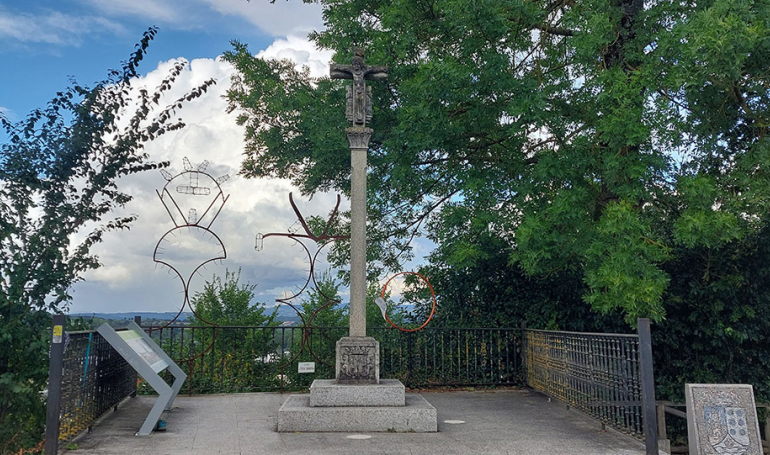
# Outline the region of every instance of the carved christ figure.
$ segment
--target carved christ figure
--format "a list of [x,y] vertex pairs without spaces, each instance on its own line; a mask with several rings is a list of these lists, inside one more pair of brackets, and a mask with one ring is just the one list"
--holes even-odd
[[366,86],[364,80],[385,80],[388,76],[388,69],[384,66],[366,66],[364,58],[364,50],[360,48],[355,48],[351,65],[332,64],[330,70],[330,77],[333,79],[353,79],[353,86],[347,88],[346,118],[354,126],[365,126],[368,121],[371,121],[372,115],[371,88]]

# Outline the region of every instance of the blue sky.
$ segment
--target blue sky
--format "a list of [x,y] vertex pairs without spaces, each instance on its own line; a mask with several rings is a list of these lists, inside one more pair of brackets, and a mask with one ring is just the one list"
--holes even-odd
[[[187,127],[152,142],[145,149],[153,161],[170,161],[172,174],[182,171],[184,156],[195,166],[207,159],[210,163],[208,169],[215,178],[227,173],[231,178],[222,187],[230,197],[212,228],[222,239],[229,257],[220,264],[211,264],[190,282],[193,293],[214,275],[241,269],[241,281],[256,284],[256,300],[269,304],[286,293],[292,294],[306,280],[308,267],[304,251],[284,238],[272,238],[259,253],[253,248],[256,233],[284,232],[297,220],[288,202],[289,192],[294,192],[294,199],[305,218],[314,215],[326,216],[336,202],[336,194],[318,194],[306,199],[288,181],[275,179],[247,180],[237,175],[242,161],[244,131],[226,111],[225,95],[234,69],[216,57],[230,48],[231,39],[247,43],[251,51],[264,58],[287,58],[299,65],[307,65],[315,78],[327,75],[331,52],[317,49],[306,39],[308,32],[323,27],[320,5],[297,1],[237,0],[76,0],[0,1],[0,107],[11,120],[21,119],[32,109],[41,107],[68,84],[69,76],[89,85],[104,78],[109,68],[116,68],[128,57],[147,28],[156,25],[160,29],[139,69],[141,76],[131,85],[154,89],[174,63],[184,58],[187,64],[167,99],[175,99],[210,77],[218,81],[207,94],[182,108],[181,116]],[[71,312],[177,311],[182,305],[183,288],[178,277],[152,261],[156,244],[173,225],[155,192],[167,182],[160,173],[152,172],[129,176],[118,183],[122,190],[133,196],[133,201],[114,215],[136,214],[138,218],[129,231],[109,233],[93,250],[99,257],[102,267],[85,275],[85,280],[73,286]],[[195,258],[181,237],[179,249],[169,248],[167,254],[179,251],[177,260],[192,269],[205,259],[206,245],[194,250],[203,256]],[[416,252],[419,257],[427,253],[428,244],[419,242]],[[85,236],[84,232],[73,237],[74,245]],[[205,203],[196,207],[199,214],[205,212]],[[350,206],[345,199],[340,209],[345,210]],[[342,288],[341,297],[346,300],[347,290]]]
[[272,5],[263,0],[206,1],[202,0],[179,1],[159,0],[15,0],[0,2],[0,85],[3,89],[0,95],[0,106],[11,111],[11,115],[20,118],[33,109],[42,106],[68,83],[69,76],[74,76],[81,83],[92,83],[104,77],[108,69],[117,67],[133,50],[133,46],[150,26],[159,26],[159,34],[150,47],[148,59],[140,69],[144,72],[154,69],[158,62],[178,57],[192,58],[214,58],[230,48],[231,39],[247,43],[255,52],[264,49],[276,40],[290,35],[304,36],[308,30],[316,29],[322,25],[319,5],[304,5],[298,1],[288,3],[279,1]]
[[[320,6],[301,3],[234,0],[49,0],[41,1],[0,1],[0,107],[11,120],[21,119],[33,108],[42,107],[59,91],[68,86],[70,76],[89,85],[104,78],[110,68],[117,68],[129,55],[150,25],[160,28],[142,65],[135,86],[153,88],[162,80],[173,63],[183,58],[189,63],[167,98],[174,99],[210,77],[218,82],[205,96],[182,108],[181,115],[188,127],[150,143],[146,150],[153,161],[169,160],[172,174],[183,170],[182,157],[187,157],[195,166],[207,159],[214,178],[226,174],[232,177],[223,188],[231,196],[213,227],[228,249],[228,258],[220,264],[211,264],[190,282],[193,293],[215,274],[224,275],[225,270],[242,269],[242,280],[258,285],[257,299],[268,304],[303,281],[307,265],[299,247],[276,243],[258,254],[254,250],[254,235],[259,232],[284,232],[296,219],[288,203],[288,193],[297,190],[283,180],[247,180],[237,176],[243,151],[243,129],[237,125],[224,100],[233,68],[216,58],[230,48],[231,39],[247,43],[252,51],[266,57],[288,58],[309,66],[317,77],[326,74],[331,53],[318,51],[306,40],[307,32],[322,27]],[[120,187],[135,199],[114,215],[136,214],[139,218],[128,231],[110,233],[94,250],[103,266],[85,275],[85,281],[74,285],[71,312],[152,311],[175,311],[181,306],[182,288],[177,277],[152,262],[155,245],[172,225],[154,191],[166,184],[161,174],[153,172],[128,177],[120,182]],[[321,214],[333,207],[333,194],[297,201],[306,215]],[[177,261],[190,260],[189,266],[208,258],[187,258],[183,249]],[[85,231],[72,239],[74,243],[83,238]]]

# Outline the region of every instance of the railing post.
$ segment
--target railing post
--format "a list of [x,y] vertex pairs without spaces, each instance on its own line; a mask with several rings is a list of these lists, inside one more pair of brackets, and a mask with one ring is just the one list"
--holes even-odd
[[58,451],[58,446],[61,400],[61,389],[63,365],[64,342],[65,334],[64,330],[66,316],[62,314],[54,314],[52,320],[52,336],[50,348],[49,369],[49,377],[46,418],[45,439],[45,453],[49,455],[56,455]]
[[766,446],[770,446],[770,407],[766,407],[765,410],[765,419],[766,417],[765,424],[765,441],[764,441]]
[[407,332],[407,378],[408,386],[411,388],[413,380],[412,373],[413,375],[413,364],[412,366],[413,358],[413,343],[412,336],[414,332]]
[[525,385],[527,385],[527,352],[526,321],[522,320],[520,323],[521,351],[520,360],[520,364],[521,376],[523,380]]
[[665,403],[660,403],[656,403],[657,417],[658,439],[659,449],[665,453],[671,454],[671,449],[670,442],[667,437]]
[[[131,369],[133,373],[132,375],[133,379],[133,391],[130,396],[134,399],[137,395],[137,391],[138,375],[135,370]],[[140,315],[136,315],[135,317],[134,315],[134,321],[140,328],[142,324],[142,318]],[[117,410],[117,406],[116,404],[115,410]]]
[[647,318],[638,318],[638,325],[640,365],[640,374],[642,394],[642,411],[644,422],[645,443],[647,455],[658,455],[658,430],[656,422],[655,385],[654,381],[651,340],[650,320]]

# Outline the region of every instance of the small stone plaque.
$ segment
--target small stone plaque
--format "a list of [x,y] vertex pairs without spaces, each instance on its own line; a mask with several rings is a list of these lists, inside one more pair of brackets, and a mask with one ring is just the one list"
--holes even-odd
[[314,373],[315,371],[315,362],[299,362],[298,365],[298,373]]
[[379,343],[374,338],[368,337],[344,337],[336,342],[336,380],[338,384],[379,384]]
[[752,386],[741,384],[685,384],[688,430],[688,440],[691,454],[702,455],[762,455],[762,451],[758,420]]

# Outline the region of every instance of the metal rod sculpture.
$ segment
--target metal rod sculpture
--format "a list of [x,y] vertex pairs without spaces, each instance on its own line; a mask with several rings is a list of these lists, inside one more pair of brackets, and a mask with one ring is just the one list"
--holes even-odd
[[[379,297],[375,298],[375,303],[381,311],[383,318],[393,327],[404,332],[415,332],[424,328],[431,320],[435,314],[437,304],[435,292],[433,287],[426,277],[417,272],[406,271],[402,271],[389,278],[383,286]],[[426,284],[431,293],[432,303],[431,312],[425,321],[416,328],[411,329],[402,327],[393,322],[387,314],[387,304],[385,300],[388,286],[395,278],[402,275],[412,275],[417,277]]]
[[[166,267],[178,277],[183,286],[184,292],[183,303],[175,317],[164,326],[149,330],[161,330],[176,322],[186,306],[190,308],[191,312],[202,322],[214,328],[212,340],[201,352],[195,353],[179,362],[188,362],[188,369],[192,369],[192,361],[207,353],[213,346],[217,336],[218,324],[207,320],[196,313],[190,302],[190,284],[194,275],[209,263],[226,259],[227,255],[225,247],[220,238],[210,228],[228,199],[223,192],[221,186],[230,177],[226,174],[216,179],[205,171],[209,163],[205,161],[194,169],[189,160],[183,157],[184,171],[174,175],[164,170],[160,171],[167,182],[161,191],[155,190],[175,226],[160,238],[154,250],[153,261]],[[165,243],[171,243],[171,239],[185,235],[197,235],[205,238],[215,246],[215,253],[192,269],[188,276],[184,276],[172,258],[166,258]],[[210,201],[205,211],[199,216],[196,208],[190,206],[186,214],[177,202],[169,189],[175,181],[175,192],[182,195],[208,197]]]
[[[307,346],[309,352],[319,363],[329,366],[331,365],[324,361],[313,352],[312,344],[309,342],[313,321],[320,312],[341,301],[334,296],[326,295],[323,290],[318,284],[315,273],[316,269],[316,262],[322,250],[331,243],[335,241],[348,239],[349,236],[330,235],[329,231],[339,212],[340,198],[338,194],[336,204],[324,226],[323,232],[319,235],[314,234],[294,202],[292,193],[289,193],[289,202],[296,215],[304,233],[289,232],[285,233],[279,233],[257,234],[255,241],[255,251],[262,251],[264,238],[273,237],[284,237],[292,239],[302,247],[307,255],[309,263],[308,277],[296,293],[286,297],[277,298],[276,302],[287,305],[295,311],[301,320],[303,333],[300,348],[289,360],[278,367],[282,370],[297,359]],[[300,296],[312,282],[317,292],[325,303],[319,307],[307,318],[291,301]],[[313,254],[310,249],[303,241],[303,239],[309,240],[317,244],[321,244]]]

